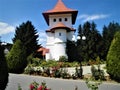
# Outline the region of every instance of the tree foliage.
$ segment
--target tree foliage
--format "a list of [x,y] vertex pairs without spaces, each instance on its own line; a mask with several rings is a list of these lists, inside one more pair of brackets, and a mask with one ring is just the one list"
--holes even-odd
[[4,49],[1,44],[1,41],[0,43],[0,90],[5,90],[6,86],[8,82],[8,75],[9,77],[8,73],[8,69],[6,61],[4,54]]
[[105,56],[103,56],[105,60],[110,46],[111,44],[112,39],[113,41],[114,34],[118,31],[120,31],[120,25],[119,24],[114,22],[110,22],[108,26],[104,26],[103,29],[102,36],[103,34],[103,44],[104,44],[103,48],[104,48],[103,50],[104,54],[103,55]]
[[23,72],[23,71],[27,64],[27,59],[26,50],[26,46],[25,48],[23,44],[20,40],[16,40],[16,41],[13,45],[12,49],[10,51],[7,56],[7,60],[9,71],[10,72],[15,73],[19,73]]
[[107,72],[110,74],[111,78],[116,80],[120,82],[120,32],[117,32],[114,37],[114,39],[113,39],[108,52],[107,57]]
[[[96,28],[96,24],[94,22],[90,23],[91,22],[87,22],[82,26],[80,25],[78,29],[78,36],[82,37],[81,38],[81,39],[77,41],[78,51],[78,55],[81,56],[81,59],[86,61],[91,60],[89,59],[95,60],[96,57],[97,59],[97,56],[101,57],[101,53],[100,52],[102,49],[101,50],[102,46],[102,36],[101,35]],[[86,40],[82,40],[83,35],[84,36],[86,37]]]
[[34,27],[30,21],[26,21],[28,22],[23,23],[18,27],[16,27],[15,36],[13,39],[14,44],[16,41],[17,40],[19,39],[23,44],[26,48],[27,52],[27,55],[31,55],[30,54],[35,52],[38,48],[38,44],[37,39],[38,38],[37,31]]
[[68,58],[69,63],[70,62],[77,61],[77,55],[76,46],[74,41],[69,41],[68,39],[66,47],[66,51]]

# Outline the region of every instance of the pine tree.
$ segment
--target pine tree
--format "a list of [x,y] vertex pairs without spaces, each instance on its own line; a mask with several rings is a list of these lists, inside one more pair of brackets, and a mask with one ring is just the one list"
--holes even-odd
[[16,41],[17,40],[19,39],[23,44],[26,48],[27,52],[27,56],[28,56],[33,53],[38,49],[38,45],[37,38],[38,38],[37,31],[34,27],[30,21],[25,22],[27,23],[22,23],[18,28],[17,26],[15,33],[15,37],[13,39],[14,44]]
[[25,48],[20,40],[16,40],[16,41],[13,45],[12,49],[10,51],[7,56],[7,60],[9,71],[9,72],[16,73],[22,73],[27,64],[27,59],[26,50],[26,46]]
[[111,78],[115,80],[120,82],[120,32],[117,32],[114,37],[114,39],[113,39],[110,47],[107,55],[107,67],[106,65],[107,69],[107,72],[110,74]]
[[104,25],[102,34],[103,38],[103,42],[104,46],[103,47],[103,51],[101,52],[105,53],[103,55],[103,57],[106,61],[106,58],[109,48],[111,44],[112,39],[113,41],[114,34],[118,31],[120,31],[120,25],[119,24],[114,22],[110,22],[108,26],[105,26]]
[[9,77],[8,73],[8,69],[6,61],[4,54],[4,49],[1,44],[1,41],[0,43],[0,90],[5,90],[6,86],[8,82],[8,75]]
[[85,61],[91,60],[89,59],[96,60],[94,59],[98,57],[96,56],[101,56],[100,50],[101,51],[102,36],[101,35],[96,28],[96,24],[94,22],[90,23],[91,22],[87,22],[82,26],[80,25],[78,29],[78,36],[81,36],[79,37],[85,36],[86,38],[86,40],[83,40],[81,39],[77,41],[78,49],[78,53],[80,57],[81,55],[81,59]]

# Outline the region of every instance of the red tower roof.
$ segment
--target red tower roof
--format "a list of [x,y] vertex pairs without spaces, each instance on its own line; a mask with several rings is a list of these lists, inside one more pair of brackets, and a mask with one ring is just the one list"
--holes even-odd
[[54,32],[54,30],[62,28],[62,29],[66,29],[68,32],[71,31],[75,31],[75,29],[73,28],[68,27],[61,22],[58,23],[49,30],[46,30],[46,32]]
[[54,8],[45,12],[43,12],[43,15],[48,25],[49,25],[49,15],[58,14],[67,14],[71,13],[72,15],[72,24],[76,23],[75,22],[78,11],[76,10],[71,9],[66,7],[62,1],[63,0],[58,0],[58,1]]

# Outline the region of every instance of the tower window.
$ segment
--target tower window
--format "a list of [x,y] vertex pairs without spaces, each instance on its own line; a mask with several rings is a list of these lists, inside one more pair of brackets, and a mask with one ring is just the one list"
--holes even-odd
[[56,19],[54,17],[53,22],[56,22]]
[[61,36],[61,33],[59,33],[59,36]]
[[60,23],[62,20],[60,17],[59,19]]
[[67,18],[65,18],[65,21],[67,21]]

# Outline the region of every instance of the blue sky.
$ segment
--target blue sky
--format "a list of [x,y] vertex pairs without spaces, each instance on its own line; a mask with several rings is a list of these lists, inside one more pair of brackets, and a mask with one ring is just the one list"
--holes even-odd
[[[49,28],[46,23],[42,15],[42,12],[46,11],[53,8],[55,5],[57,1],[58,0],[0,0],[0,32],[1,40],[7,42],[12,43],[12,39],[14,36],[16,26],[18,26],[22,23],[27,21],[27,20],[31,21],[37,30],[37,31],[39,34],[39,44],[45,45],[46,37],[45,30],[47,30]],[[120,0],[62,0],[67,7],[70,8],[78,10],[79,13],[78,14],[75,25],[72,26],[77,29],[80,24],[82,24],[87,21],[94,21],[97,25],[97,29],[98,29],[100,33],[102,33],[102,29],[104,25],[108,25],[110,21],[111,22],[114,21],[120,23]]]

